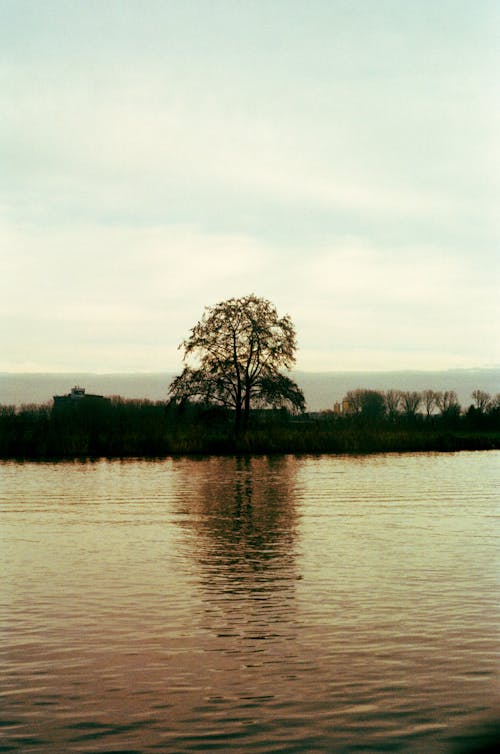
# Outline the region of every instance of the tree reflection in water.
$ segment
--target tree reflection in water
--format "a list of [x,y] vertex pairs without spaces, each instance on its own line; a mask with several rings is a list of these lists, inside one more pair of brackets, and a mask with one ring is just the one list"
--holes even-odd
[[271,634],[276,639],[277,625],[291,625],[296,582],[299,577],[296,563],[297,549],[296,475],[298,461],[289,457],[231,457],[184,463],[178,469],[183,477],[179,482],[183,489],[190,488],[189,509],[184,517],[176,516],[194,533],[194,540],[188,539],[192,549],[192,557],[196,560],[198,580],[210,625],[215,621],[219,636],[254,636],[262,639]]

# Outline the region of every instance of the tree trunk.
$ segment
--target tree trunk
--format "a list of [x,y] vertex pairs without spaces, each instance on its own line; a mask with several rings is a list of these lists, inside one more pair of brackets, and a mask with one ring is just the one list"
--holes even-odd
[[237,404],[235,411],[235,423],[234,427],[235,435],[238,436],[241,434],[242,420],[241,404]]
[[250,403],[250,394],[248,389],[245,394],[244,404],[243,423],[243,431],[247,431],[249,421]]
[[235,409],[235,435],[237,436],[241,433],[242,415],[242,394],[240,381],[238,380],[236,396]]

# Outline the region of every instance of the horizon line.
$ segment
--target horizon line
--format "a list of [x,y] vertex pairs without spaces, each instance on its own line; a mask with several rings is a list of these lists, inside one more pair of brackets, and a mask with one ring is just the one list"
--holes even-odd
[[[359,369],[344,369],[310,370],[300,369],[282,370],[285,371],[309,375],[355,374],[416,373],[434,373],[457,372],[490,371],[500,370],[500,364],[478,366],[435,368],[417,368]],[[74,369],[72,370],[0,370],[0,376],[14,376],[27,375],[31,376],[76,375],[91,375],[104,377],[121,375],[126,376],[143,376],[176,374],[178,370],[167,370],[97,371],[85,369]]]

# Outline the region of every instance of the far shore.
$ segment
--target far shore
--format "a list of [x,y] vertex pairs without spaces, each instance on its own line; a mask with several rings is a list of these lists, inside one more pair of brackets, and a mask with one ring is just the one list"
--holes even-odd
[[231,415],[211,407],[192,405],[182,408],[170,406],[164,402],[135,401],[117,399],[110,401],[84,402],[67,410],[56,410],[48,404],[17,409],[0,405],[0,460],[69,460],[101,458],[162,458],[174,456],[244,455],[294,454],[298,455],[323,454],[353,455],[382,453],[431,452],[449,452],[500,449],[500,428],[497,413],[483,414],[475,411],[447,416],[380,417],[376,419],[362,416],[336,416],[331,412],[322,412],[294,417],[283,411],[256,411],[246,431],[235,434]]

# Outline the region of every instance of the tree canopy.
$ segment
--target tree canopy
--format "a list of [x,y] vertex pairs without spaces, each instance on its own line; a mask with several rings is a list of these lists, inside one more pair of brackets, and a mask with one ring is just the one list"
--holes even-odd
[[305,404],[303,393],[294,381],[280,371],[290,369],[295,362],[296,340],[295,328],[289,316],[279,317],[276,309],[270,301],[252,294],[244,297],[229,299],[206,309],[201,319],[192,329],[190,335],[180,346],[184,351],[184,370],[172,383],[169,390],[172,399],[181,401],[192,400],[221,405],[234,410],[236,429],[244,428],[247,424],[251,407],[286,408],[294,412],[304,412]]

